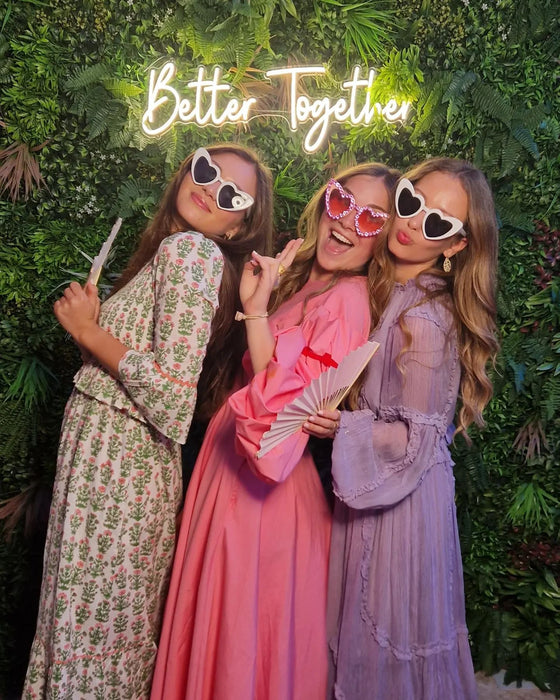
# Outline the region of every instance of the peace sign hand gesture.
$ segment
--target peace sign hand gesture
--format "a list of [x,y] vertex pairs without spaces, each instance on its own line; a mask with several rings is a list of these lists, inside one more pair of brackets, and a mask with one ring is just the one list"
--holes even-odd
[[274,258],[261,255],[253,250],[251,260],[245,265],[241,279],[240,288],[240,297],[243,308],[245,314],[264,316],[267,312],[270,296],[280,277],[290,266],[303,242],[303,239],[291,239],[283,250]]

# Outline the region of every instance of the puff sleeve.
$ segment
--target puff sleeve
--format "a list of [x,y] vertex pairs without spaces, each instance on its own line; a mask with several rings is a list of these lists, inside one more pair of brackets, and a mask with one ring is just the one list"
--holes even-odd
[[[330,291],[314,299],[313,308],[309,309],[300,325],[286,328],[276,334],[275,354],[266,369],[254,376],[247,386],[230,397],[230,405],[236,415],[236,450],[246,458],[252,470],[265,481],[280,482],[286,479],[301,458],[309,437],[299,430],[259,459],[256,456],[261,438],[270,427],[278,412],[297,397],[310,382],[331,365],[333,359],[337,364],[342,358],[367,340],[370,326],[369,306],[365,284],[356,284],[356,280],[343,279]],[[311,348],[313,356],[302,354],[303,348]]]

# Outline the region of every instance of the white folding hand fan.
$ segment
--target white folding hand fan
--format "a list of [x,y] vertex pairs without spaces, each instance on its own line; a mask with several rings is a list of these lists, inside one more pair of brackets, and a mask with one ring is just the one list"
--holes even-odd
[[271,427],[263,436],[260,443],[257,458],[262,457],[289,436],[298,431],[309,416],[315,414],[320,410],[332,410],[342,401],[379,346],[378,342],[368,342],[351,352],[341,361],[337,367],[332,367],[322,373],[305,388],[300,396],[280,411]]
[[97,285],[101,271],[106,260],[113,242],[119,230],[122,223],[122,218],[119,217],[114,224],[108,237],[101,247],[98,255],[94,258],[88,277],[88,281],[95,285]]

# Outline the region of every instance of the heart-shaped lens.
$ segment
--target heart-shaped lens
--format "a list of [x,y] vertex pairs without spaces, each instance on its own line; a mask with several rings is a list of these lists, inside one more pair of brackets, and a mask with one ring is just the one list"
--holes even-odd
[[426,217],[424,223],[424,232],[428,238],[436,239],[444,237],[452,228],[453,226],[452,222],[445,219],[435,212],[430,212]]
[[223,209],[228,209],[232,210],[239,207],[242,199],[233,186],[229,184],[225,184],[219,189],[218,196],[218,205]]
[[203,156],[201,156],[193,163],[192,174],[194,181],[198,184],[208,184],[214,182],[218,177],[218,170]]
[[410,190],[403,188],[400,192],[397,201],[397,210],[399,215],[403,217],[411,217],[421,210],[422,206],[422,202],[418,197],[414,196]]
[[357,220],[358,226],[357,232],[362,235],[374,235],[378,233],[384,225],[386,218],[383,213],[372,210],[369,207],[362,210],[359,215]]
[[330,193],[328,202],[330,210],[330,214],[335,217],[340,217],[350,211],[353,205],[352,197],[335,187],[330,190]]

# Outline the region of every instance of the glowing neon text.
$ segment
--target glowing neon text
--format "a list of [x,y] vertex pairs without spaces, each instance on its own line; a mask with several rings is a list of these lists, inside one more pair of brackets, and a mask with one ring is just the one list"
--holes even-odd
[[[325,68],[320,66],[284,68],[271,70],[264,74],[270,79],[280,77],[289,79],[289,124],[293,131],[310,120],[312,124],[304,140],[304,149],[308,152],[316,152],[323,141],[332,122],[369,125],[376,116],[391,122],[406,119],[411,105],[410,101],[404,101],[400,104],[393,98],[384,105],[370,102],[371,88],[375,79],[375,70],[369,70],[367,79],[360,79],[360,67],[354,67],[351,79],[342,83],[343,90],[349,91],[349,97],[311,99],[298,90],[301,76],[324,75]],[[197,79],[188,83],[187,87],[195,90],[194,101],[183,98],[170,84],[177,72],[174,63],[167,63],[158,74],[155,70],[150,71],[148,106],[143,116],[142,125],[146,134],[153,136],[163,133],[177,122],[219,126],[226,123],[246,122],[260,114],[249,115],[257,101],[256,97],[240,100],[231,97],[223,107],[218,106],[218,98],[231,90],[229,83],[221,83],[222,72],[219,67],[214,68],[212,79],[205,79],[205,67],[198,68]],[[359,92],[366,94],[360,101]]]

